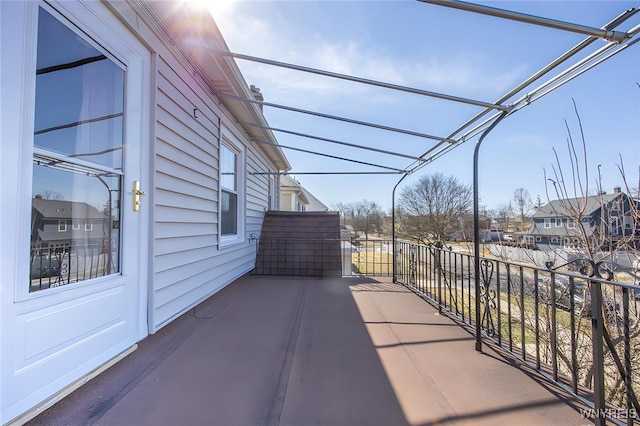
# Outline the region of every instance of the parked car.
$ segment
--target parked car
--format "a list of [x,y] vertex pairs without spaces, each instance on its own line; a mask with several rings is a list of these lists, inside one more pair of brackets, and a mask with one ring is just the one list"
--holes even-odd
[[504,241],[509,242],[513,242],[515,241],[515,237],[513,235],[509,234],[504,234],[502,238],[503,240]]
[[[574,313],[584,317],[591,317],[592,315],[590,294],[586,291],[586,283],[579,280],[574,280],[573,305]],[[555,276],[555,305],[562,310],[571,311],[571,297],[569,283],[569,279],[562,276]],[[551,277],[542,277],[538,279],[538,291],[539,299],[545,303],[550,303]],[[603,296],[603,304],[605,307],[605,312],[610,320],[614,320],[620,309],[619,303],[617,303],[609,297]],[[532,288],[533,284],[530,280],[529,284]],[[530,292],[534,290],[530,289]]]

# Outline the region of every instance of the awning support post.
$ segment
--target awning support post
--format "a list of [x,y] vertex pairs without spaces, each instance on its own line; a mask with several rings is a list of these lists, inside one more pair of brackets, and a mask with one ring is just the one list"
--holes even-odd
[[475,348],[478,351],[482,351],[481,316],[480,283],[480,251],[479,202],[478,163],[480,147],[484,139],[497,125],[503,119],[507,116],[508,112],[503,112],[483,133],[476,144],[474,149],[473,180],[473,206],[474,228],[474,272],[475,294],[475,327],[476,331],[475,335],[476,339]]
[[396,209],[395,204],[395,194],[397,188],[400,184],[408,175],[406,172],[402,177],[396,184],[393,189],[392,194],[392,250],[393,254],[392,257],[393,263],[392,268],[393,274],[392,276],[394,284],[397,282],[397,263],[396,240],[396,224],[395,213]]

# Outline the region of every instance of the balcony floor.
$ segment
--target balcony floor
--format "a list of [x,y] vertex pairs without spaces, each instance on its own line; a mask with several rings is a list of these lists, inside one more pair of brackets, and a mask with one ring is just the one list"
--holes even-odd
[[404,287],[391,283],[390,279],[354,278],[318,279],[245,276],[142,342],[136,351],[31,421],[29,425],[218,425],[241,426],[264,425],[423,425],[441,424],[570,425],[589,424],[577,411],[581,404],[555,385],[542,381],[534,371],[517,369],[518,362],[485,343],[482,354],[474,350],[474,336]]

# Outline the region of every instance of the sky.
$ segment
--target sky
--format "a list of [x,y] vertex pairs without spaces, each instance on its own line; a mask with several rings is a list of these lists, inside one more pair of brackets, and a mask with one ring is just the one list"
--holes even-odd
[[[231,52],[490,103],[494,102],[582,40],[584,35],[408,0],[382,1],[216,1],[212,13]],[[558,198],[549,178],[566,183],[571,195],[578,175],[585,191],[595,193],[599,182],[607,193],[617,186],[626,187],[619,167],[623,166],[628,186],[637,188],[640,175],[640,42],[504,119],[482,142],[479,159],[479,181],[480,205],[495,210],[511,202],[516,188],[526,188],[534,202],[539,197],[543,203]],[[480,107],[236,59],[247,83],[258,87],[267,102],[438,136],[446,137],[481,111]],[[372,200],[388,211],[392,204],[392,192],[402,174],[304,174],[314,172],[390,170],[284,149],[292,168],[291,173],[302,185],[333,210],[338,204]],[[263,113],[272,127],[418,157],[435,145],[433,140],[267,107]],[[640,7],[638,1],[483,1],[478,4],[599,28],[631,7]],[[409,158],[378,153],[274,131],[280,144],[403,170],[413,163]],[[467,141],[406,177],[398,187],[398,194],[424,176],[436,173],[455,176],[463,185],[473,185],[473,153],[477,137]],[[573,173],[567,140],[575,142],[578,171]],[[626,31],[640,24],[640,12],[616,29]],[[585,53],[604,46],[606,42],[597,39]],[[554,73],[529,87],[536,88]],[[522,92],[505,103],[511,103],[526,93]]]

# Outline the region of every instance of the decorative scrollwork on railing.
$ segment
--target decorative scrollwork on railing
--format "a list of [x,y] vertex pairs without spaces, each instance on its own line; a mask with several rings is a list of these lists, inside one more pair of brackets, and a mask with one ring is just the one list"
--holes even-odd
[[458,303],[458,292],[452,282],[452,278],[450,278],[456,274],[455,268],[453,271],[450,264],[447,268],[446,259],[447,253],[451,253],[451,247],[448,247],[442,240],[428,245],[432,258],[433,258],[437,273],[442,277],[442,281],[444,284],[445,293],[448,297],[449,307],[454,310],[456,315],[460,313],[460,307]]
[[495,334],[495,326],[491,310],[496,310],[496,292],[489,287],[493,276],[493,262],[486,260],[481,260],[480,265],[481,276],[480,295],[482,313],[481,318],[481,325],[491,337]]
[[554,266],[553,262],[549,261],[545,263],[546,268],[551,271],[555,271],[566,267],[569,269],[574,269],[584,276],[602,279],[609,281],[613,280],[615,272],[623,272],[637,280],[640,280],[640,276],[635,273],[632,269],[623,266],[615,262],[603,260],[597,262],[588,258],[577,258],[558,266]]

